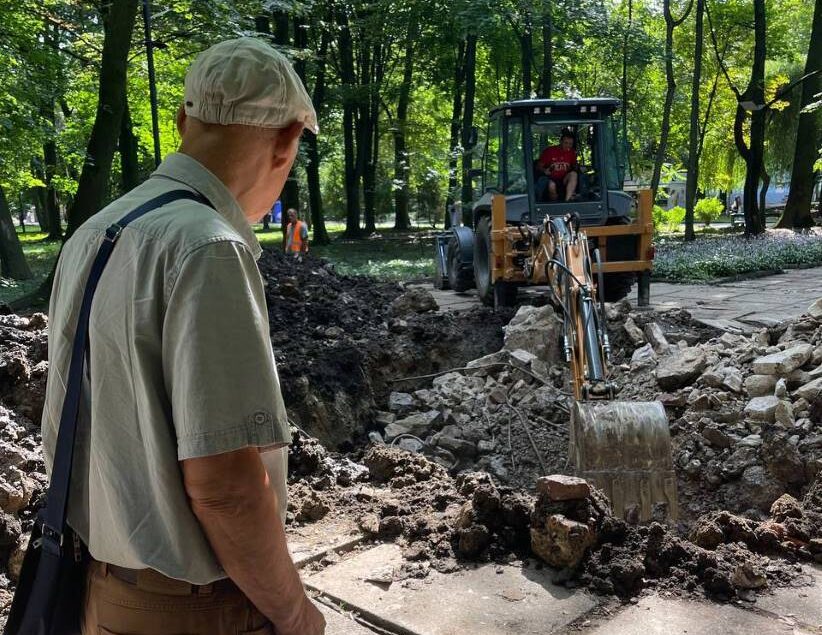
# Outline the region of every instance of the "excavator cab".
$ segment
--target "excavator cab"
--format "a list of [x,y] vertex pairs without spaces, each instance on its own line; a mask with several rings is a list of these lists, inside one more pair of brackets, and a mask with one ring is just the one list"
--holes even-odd
[[[605,276],[603,293],[609,302],[626,297],[634,283],[638,282],[639,304],[649,302],[653,230],[650,199],[644,203],[623,190],[624,156],[619,140],[616,115],[620,102],[612,97],[568,100],[529,99],[504,103],[490,110],[482,156],[482,168],[471,173],[480,182],[469,210],[464,214],[463,225],[456,226],[436,237],[434,286],[461,291],[477,288],[480,299],[487,304],[512,304],[516,301],[517,289],[525,283],[518,258],[503,274],[499,289],[495,294],[490,243],[490,222],[493,197],[503,195],[505,202],[505,223],[509,226],[538,225],[544,218],[573,214],[585,229],[592,248],[598,248],[602,258]],[[569,197],[564,183],[556,183],[560,195],[553,200],[539,164],[542,153],[548,148],[558,146],[562,136],[569,133],[573,138],[575,188]]]
[[[490,111],[483,160],[481,192],[473,206],[477,212],[489,206],[491,196],[501,193],[506,196],[508,221],[513,223],[524,222],[534,224],[547,215],[565,214],[571,210],[581,219],[583,226],[607,224],[609,218],[628,217],[632,209],[632,198],[621,191],[624,172],[613,117],[619,102],[613,98],[564,101],[532,100],[505,105]],[[573,150],[576,160],[573,170],[577,175],[575,191],[569,193],[564,190],[556,200],[549,198],[547,188],[541,187],[546,177],[540,168],[540,157],[547,149],[560,146],[562,137],[569,135],[573,140]]]

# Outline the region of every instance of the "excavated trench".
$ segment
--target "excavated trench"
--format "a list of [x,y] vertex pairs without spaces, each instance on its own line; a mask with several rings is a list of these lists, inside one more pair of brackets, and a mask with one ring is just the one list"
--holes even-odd
[[[801,584],[805,579],[797,562],[822,560],[822,400],[813,383],[822,373],[822,322],[809,317],[747,337],[719,333],[694,322],[685,311],[634,313],[626,304],[608,306],[608,325],[614,350],[613,377],[622,387],[619,399],[662,400],[670,422],[680,498],[680,524],[636,526],[615,517],[597,491],[567,500],[555,500],[534,486],[539,476],[567,473],[567,368],[559,362],[557,321],[550,307],[524,307],[518,312],[497,313],[481,307],[457,315],[440,313],[429,293],[395,284],[337,275],[329,264],[311,257],[301,262],[267,250],[260,261],[282,389],[291,419],[314,439],[295,431],[290,453],[288,522],[291,526],[320,521],[330,513],[353,521],[367,537],[400,543],[406,562],[396,578],[425,577],[429,570],[452,571],[475,561],[538,562],[534,554],[556,567],[556,581],[626,598],[652,587],[725,599],[749,599],[767,585]],[[47,371],[45,316],[0,316],[0,606],[6,607],[25,546],[25,535],[45,486],[38,425]],[[764,372],[763,355],[792,356],[791,366]],[[538,549],[548,535],[566,537],[546,553]]]

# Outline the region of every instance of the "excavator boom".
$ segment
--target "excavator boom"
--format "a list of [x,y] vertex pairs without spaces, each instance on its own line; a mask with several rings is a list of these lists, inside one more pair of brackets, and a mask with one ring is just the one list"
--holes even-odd
[[594,267],[600,263],[597,251],[591,254],[587,238],[576,218],[569,216],[548,218],[538,230],[519,228],[529,233],[530,256],[526,257],[524,269],[529,276],[547,278],[552,291],[552,300],[562,316],[564,352],[571,371],[571,381],[575,402],[572,409],[569,456],[577,473],[603,489],[609,497],[616,513],[636,522],[654,519],[676,520],[678,511],[675,473],[673,469],[668,419],[660,402],[625,402],[615,400],[617,387],[609,375],[610,347],[604,317],[602,278],[594,278]]

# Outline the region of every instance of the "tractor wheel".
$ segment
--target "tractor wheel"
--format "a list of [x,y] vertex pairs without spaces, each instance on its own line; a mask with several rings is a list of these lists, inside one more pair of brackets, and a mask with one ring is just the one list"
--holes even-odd
[[448,284],[451,289],[458,292],[462,292],[471,288],[472,284],[470,273],[463,271],[459,245],[455,237],[450,239],[448,246],[447,254],[448,272]]
[[433,283],[434,288],[442,290],[450,289],[450,285],[447,276],[447,272],[443,271],[439,252],[438,251],[439,247],[435,252],[434,258],[435,264],[435,273]]
[[491,281],[491,249],[490,218],[484,217],[477,222],[475,235],[473,265],[475,282],[479,299],[485,304],[490,306],[494,306],[494,286]]

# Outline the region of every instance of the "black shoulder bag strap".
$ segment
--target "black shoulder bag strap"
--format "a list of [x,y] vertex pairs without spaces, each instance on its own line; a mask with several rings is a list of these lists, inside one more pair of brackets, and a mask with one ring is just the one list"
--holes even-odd
[[72,348],[66,391],[60,419],[50,482],[45,506],[39,513],[25,558],[6,629],[6,635],[57,635],[79,633],[80,599],[83,590],[65,588],[78,584],[74,570],[79,569],[75,538],[66,523],[67,507],[82,384],[82,377],[89,337],[89,321],[93,297],[104,269],[124,228],[145,214],[178,200],[188,199],[213,207],[207,199],[198,193],[186,190],[172,190],[154,198],[139,206],[106,229],[104,239],[93,262],[84,291]]

